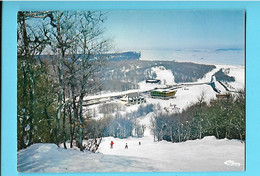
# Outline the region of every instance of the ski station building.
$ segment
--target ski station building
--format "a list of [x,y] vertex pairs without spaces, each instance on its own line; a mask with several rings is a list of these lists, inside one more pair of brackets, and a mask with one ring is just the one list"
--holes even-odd
[[156,90],[152,90],[150,93],[151,97],[153,98],[157,98],[166,99],[175,98],[175,93],[176,95],[177,90],[165,89],[154,89]]
[[146,83],[150,83],[154,84],[155,83],[160,84],[161,82],[161,80],[155,79],[150,79],[146,80]]
[[124,101],[126,105],[131,105],[145,103],[146,101],[144,97],[140,95],[141,94],[136,92],[134,93],[130,93],[126,95],[120,99],[123,103]]

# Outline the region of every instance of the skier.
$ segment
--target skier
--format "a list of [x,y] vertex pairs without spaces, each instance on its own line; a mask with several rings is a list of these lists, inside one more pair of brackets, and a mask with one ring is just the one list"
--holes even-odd
[[139,140],[139,145],[141,145],[141,142]]
[[111,150],[113,147],[114,143],[115,142],[111,141],[110,146]]
[[128,146],[126,142],[125,149],[128,149]]
[[84,143],[83,150],[86,150],[87,149],[87,145],[85,144]]

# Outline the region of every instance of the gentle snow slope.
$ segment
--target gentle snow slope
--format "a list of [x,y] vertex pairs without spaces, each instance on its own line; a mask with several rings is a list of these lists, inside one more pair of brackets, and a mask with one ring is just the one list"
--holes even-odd
[[105,172],[140,171],[145,171],[150,168],[147,166],[146,161],[143,159],[129,157],[125,157],[105,155],[100,153],[95,154],[88,152],[79,152],[81,151],[71,149],[67,150],[63,148],[59,148],[54,144],[34,144],[26,149],[25,149],[18,152],[18,172]]
[[[53,144],[35,144],[24,150],[18,151],[18,171],[21,172],[124,172],[142,172],[146,171],[150,172],[171,171],[175,172],[184,171],[240,171],[244,170],[244,144],[236,140],[228,140],[226,139],[218,140],[214,137],[206,137],[201,140],[188,141],[179,143],[172,143],[164,141],[160,142],[153,142],[152,137],[121,139],[115,139],[111,137],[103,138],[99,151],[101,152],[95,154],[87,152],[81,152],[73,149],[67,150],[60,148]],[[112,139],[115,143],[113,149],[110,149],[109,144]],[[124,146],[127,141],[129,148],[125,150]],[[143,145],[138,145],[139,140]]]

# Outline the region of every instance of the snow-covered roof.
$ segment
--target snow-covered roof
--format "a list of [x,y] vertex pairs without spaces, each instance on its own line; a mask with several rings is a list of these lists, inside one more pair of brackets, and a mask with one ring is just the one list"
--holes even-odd
[[157,79],[149,79],[146,81],[151,81],[149,82],[156,81],[161,81]]
[[156,89],[152,91],[163,92],[174,92],[174,90],[168,89]]
[[130,93],[126,95],[130,98],[139,97],[139,93],[135,92],[134,93]]

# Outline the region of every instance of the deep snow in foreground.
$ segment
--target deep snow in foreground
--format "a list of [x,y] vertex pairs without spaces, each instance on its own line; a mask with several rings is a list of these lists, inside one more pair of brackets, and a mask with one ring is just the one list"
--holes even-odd
[[[54,144],[35,144],[25,149],[18,152],[18,171],[21,172],[156,172],[169,171],[173,172],[194,171],[244,171],[244,150],[245,144],[237,140],[232,140],[224,139],[218,140],[214,137],[206,137],[201,140],[195,140],[178,143],[173,143],[164,141],[158,142],[153,142],[153,138],[149,136],[141,138],[115,139],[111,137],[104,138],[99,149],[99,153],[81,152],[77,150],[59,148]],[[111,149],[109,144],[112,139],[115,143],[113,149]],[[126,142],[128,143],[129,149],[124,148]],[[139,140],[142,145],[139,145]]]

